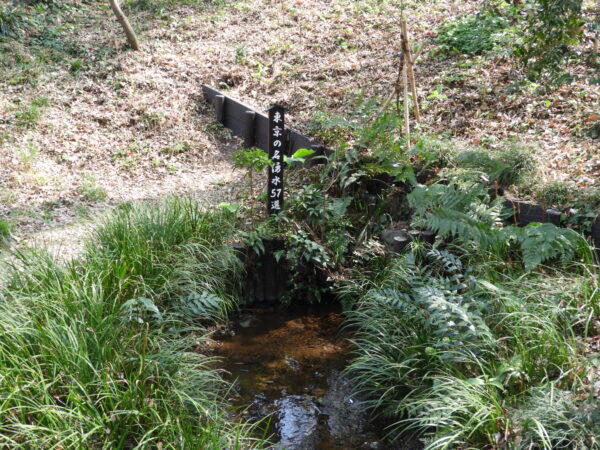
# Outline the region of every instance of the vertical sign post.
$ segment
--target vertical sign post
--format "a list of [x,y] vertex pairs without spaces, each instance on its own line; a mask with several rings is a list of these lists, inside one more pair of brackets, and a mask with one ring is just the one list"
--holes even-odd
[[274,105],[268,109],[269,117],[269,157],[272,163],[268,172],[268,192],[267,209],[269,216],[280,212],[283,208],[283,203],[284,187],[283,183],[285,140],[284,108],[279,105]]

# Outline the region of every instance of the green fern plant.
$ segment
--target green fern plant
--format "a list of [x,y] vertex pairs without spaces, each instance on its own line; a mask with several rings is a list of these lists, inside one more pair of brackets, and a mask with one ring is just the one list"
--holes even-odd
[[136,322],[141,324],[147,322],[160,323],[163,321],[163,317],[153,300],[145,297],[138,297],[129,300],[123,303],[120,308],[120,317],[126,322]]
[[366,398],[368,405],[392,417],[411,415],[411,399],[429,391],[433,374],[453,374],[460,377],[464,372],[476,375],[480,364],[490,358],[496,350],[496,342],[470,294],[470,285],[463,282],[468,277],[458,259],[449,253],[436,251],[425,257],[429,264],[419,267],[412,256],[397,260],[387,272],[382,284],[369,290],[356,307],[350,312],[348,324],[357,329],[355,343],[358,349],[357,356],[348,369],[356,383],[356,393]]
[[563,263],[567,263],[571,261],[580,254],[586,253],[592,256],[587,244],[582,236],[573,230],[566,228],[560,228],[550,223],[538,224],[540,223],[533,223],[523,228],[519,228],[511,226],[502,231],[504,238],[516,240],[522,253],[524,266],[527,271],[531,271],[543,263],[551,260],[558,259]]
[[175,303],[174,310],[175,314],[182,317],[186,322],[195,321],[213,323],[221,322],[227,319],[228,314],[233,307],[232,303],[214,294],[207,292],[194,292],[179,298]]
[[525,270],[530,271],[547,261],[558,260],[563,263],[567,263],[582,255],[588,261],[593,261],[594,255],[581,235],[570,229],[557,227],[550,223],[534,223],[522,228],[514,226],[502,226],[503,210],[503,198],[490,201],[487,189],[479,183],[455,181],[447,185],[417,186],[408,196],[409,205],[414,208],[413,226],[431,229],[441,238],[450,238],[460,245],[473,245],[480,250],[489,250],[499,259],[506,259],[509,255],[521,253]]
[[413,226],[430,229],[443,238],[451,237],[463,243],[474,243],[483,248],[487,248],[497,242],[498,231],[502,216],[502,199],[496,199],[491,204],[486,188],[479,183],[467,182],[453,182],[448,185],[436,184],[429,186],[417,186],[408,196],[409,205],[414,209]]

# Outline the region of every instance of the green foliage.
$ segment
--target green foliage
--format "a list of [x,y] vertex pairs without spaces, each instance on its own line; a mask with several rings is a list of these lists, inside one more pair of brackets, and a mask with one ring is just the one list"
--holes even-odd
[[554,181],[549,183],[543,184],[534,188],[534,195],[536,200],[545,208],[554,208],[567,214],[562,218],[572,227],[580,232],[589,233],[597,216],[600,215],[600,188],[591,186],[581,189],[572,183],[561,181]]
[[[5,18],[0,19],[0,27],[3,21],[6,33],[0,32],[0,51],[2,55],[0,62],[2,69],[2,81],[10,85],[27,85],[35,87],[42,73],[52,72],[73,65],[77,66],[77,61],[85,61],[85,66],[97,68],[97,64],[104,60],[103,56],[114,51],[106,47],[100,48],[92,59],[86,50],[86,44],[82,40],[76,41],[73,33],[70,32],[72,25],[87,20],[88,10],[78,2],[46,1],[15,1],[12,6],[4,6],[4,1],[0,7],[0,17],[5,11],[12,12],[9,17],[18,17],[17,23],[7,28],[21,30],[12,32],[7,29],[6,24],[14,22]],[[103,73],[101,68],[98,73]]]
[[250,195],[253,195],[254,188],[253,183],[253,173],[256,172],[258,173],[264,171],[265,168],[269,167],[272,163],[267,154],[263,151],[259,149],[243,149],[234,153],[233,162],[235,167],[247,169],[248,172]]
[[524,43],[516,48],[516,53],[526,68],[530,79],[536,79],[559,75],[558,80],[563,81],[565,72],[562,66],[570,55],[569,46],[577,42],[582,30],[583,21],[581,0],[527,0],[520,11],[525,17],[525,34]]
[[162,150],[162,152],[171,157],[182,154],[186,153],[190,150],[191,146],[187,141],[183,141],[177,140],[172,146],[164,147]]
[[[404,122],[399,111],[391,107],[386,110],[382,111],[377,98],[366,99],[360,94],[356,99],[352,110],[345,116],[330,116],[324,113],[316,113],[308,125],[310,132],[321,135],[329,145],[337,146],[337,154],[329,162],[340,166],[341,174],[340,185],[344,189],[362,177],[375,177],[379,176],[392,177],[394,181],[416,184],[416,180],[411,158],[412,154],[406,152],[406,143],[400,132]],[[347,142],[354,142],[353,148],[349,149]]]
[[35,97],[29,106],[23,107],[17,110],[14,114],[16,121],[17,126],[25,128],[31,128],[36,125],[40,118],[43,108],[47,107],[49,103],[48,99],[44,97]]
[[574,187],[565,182],[558,181],[554,181],[543,185],[537,189],[535,194],[537,199],[541,205],[547,208],[558,208],[559,210],[563,210],[571,206],[572,200],[573,202]]
[[420,166],[421,170],[427,169],[429,167],[440,168],[444,168],[454,163],[456,157],[457,149],[455,145],[450,140],[442,139],[436,136],[425,135],[418,137],[420,138],[407,154],[412,158],[415,165]]
[[24,29],[28,28],[29,22],[26,13],[15,6],[5,5],[0,6],[0,38],[4,37],[15,38],[15,39],[20,37]]
[[[411,253],[394,260],[352,290],[345,288],[346,296],[351,291],[356,296],[352,305],[347,307],[348,326],[355,331],[356,355],[348,370],[354,380],[355,390],[374,411],[395,420],[391,432],[414,431],[424,440],[427,449],[450,448],[484,448],[501,444],[521,448],[566,448],[575,443],[575,448],[597,448],[594,431],[598,426],[598,408],[570,395],[568,407],[561,404],[560,397],[566,395],[559,389],[584,388],[581,382],[586,363],[579,342],[587,336],[589,319],[597,307],[598,297],[588,289],[589,274],[539,274],[519,275],[520,270],[495,280],[487,278],[488,272],[476,273],[465,268],[457,257],[446,251],[433,251],[428,253]],[[544,389],[550,383],[560,387],[553,398],[551,392],[538,395],[537,387]]]
[[468,361],[471,356],[479,353],[487,346],[492,344],[491,333],[479,316],[472,299],[456,293],[456,288],[446,293],[436,286],[424,286],[413,289],[409,295],[393,290],[374,291],[367,300],[377,304],[386,303],[411,322],[410,326],[420,330],[421,335],[429,335],[429,346],[425,348],[425,352],[444,361],[452,361],[459,362]]
[[537,167],[537,161],[531,149],[517,143],[513,143],[504,146],[495,151],[491,150],[483,150],[466,151],[457,155],[456,160],[457,165],[461,167],[480,170],[488,181],[506,187],[514,185],[521,185],[535,174]]
[[359,128],[360,124],[356,121],[350,120],[341,116],[335,116],[331,117],[327,114],[323,112],[318,112],[313,114],[313,117],[307,122],[308,133],[315,135],[319,135],[325,139],[328,143],[336,144],[340,144],[344,143],[349,135],[355,130]]
[[527,179],[533,177],[537,171],[539,163],[534,151],[529,147],[523,144],[516,142],[509,142],[500,147],[493,155],[509,167],[499,175],[499,183],[504,186],[519,185],[523,184]]
[[541,80],[560,84],[571,79],[572,75],[565,70],[565,66],[571,58],[577,57],[571,49],[582,35],[584,20],[582,12],[583,0],[526,0],[517,2],[484,2],[483,6],[477,14],[470,15],[444,25],[439,31],[437,41],[441,46],[441,52],[474,55],[485,54],[490,52],[511,50],[525,68],[529,79],[537,81]]
[[293,163],[303,164],[308,156],[310,156],[316,152],[313,150],[304,148],[300,148],[293,153],[290,157],[284,155],[284,162],[287,164],[295,164]]
[[533,389],[527,402],[515,412],[523,438],[519,445],[520,449],[533,448],[542,448],[546,449],[565,448],[580,450],[594,449],[600,447],[599,435],[600,437],[600,405],[590,400],[581,406],[572,392],[558,389],[551,384]]
[[4,245],[8,243],[11,239],[12,228],[12,224],[8,221],[4,219],[0,219],[0,244]]
[[311,224],[321,224],[327,222],[335,222],[343,219],[351,200],[350,198],[332,198],[325,193],[322,188],[317,185],[307,185],[302,187],[289,198],[288,205],[290,213],[297,217],[304,217],[307,222]]
[[502,439],[508,425],[502,397],[497,383],[484,376],[475,377],[467,379],[445,375],[440,375],[431,378],[431,385],[419,396],[409,397],[404,404],[406,409],[411,412],[411,417],[398,423],[406,425],[406,429],[419,431],[436,429],[436,433],[427,433],[425,440],[427,450],[454,448],[477,448],[485,442],[492,446],[498,438]]
[[576,232],[567,228],[559,228],[550,223],[539,224],[535,223],[521,229],[515,228],[510,228],[509,233],[514,233],[519,243],[523,256],[524,265],[526,270],[530,271],[546,261],[558,259],[568,262],[574,259],[581,245],[586,246],[584,239]]
[[167,9],[173,9],[179,6],[204,6],[208,4],[222,5],[225,4],[225,0],[127,0],[124,5],[127,8],[149,11],[155,13],[162,13]]
[[457,21],[446,24],[439,30],[436,42],[442,46],[442,50],[451,53],[472,54],[470,55],[484,54],[494,49],[498,42],[501,35],[509,28],[510,24],[508,18],[504,17],[493,10],[484,9],[477,14],[467,16]]
[[[303,298],[311,301],[320,299],[332,288],[331,279],[338,270],[343,270],[348,258],[364,238],[357,235],[365,225],[365,216],[357,213],[353,205],[353,199],[348,192],[342,192],[338,187],[338,180],[342,183],[352,176],[350,166],[354,161],[353,157],[345,158],[340,152],[330,164],[309,169],[298,166],[291,166],[287,186],[295,186],[286,200],[285,209],[275,220],[273,232],[285,236],[285,258],[292,274],[290,298]],[[313,183],[305,184],[307,175]],[[295,184],[296,179],[300,180],[300,185]]]
[[265,253],[265,249],[264,242],[273,237],[274,231],[271,227],[269,221],[264,223],[260,224],[254,229],[250,231],[240,231],[239,236],[244,243],[246,245],[257,255],[262,255]]
[[557,260],[565,264],[580,257],[593,262],[592,249],[577,232],[548,223],[543,224],[533,223],[523,228],[512,226],[502,226],[503,198],[498,198],[491,202],[486,188],[479,183],[455,180],[447,184],[435,184],[428,186],[417,186],[408,196],[409,205],[414,208],[413,227],[432,229],[441,239],[451,238],[458,244],[468,248],[491,252],[498,259],[505,260],[519,252],[524,264],[525,270],[529,271],[548,261]]
[[91,202],[100,202],[105,200],[107,196],[106,191],[102,187],[98,185],[95,177],[91,176],[86,176],[83,183],[80,187],[79,192],[83,200]]
[[208,292],[193,292],[176,300],[174,310],[175,314],[181,315],[185,323],[195,321],[196,322],[213,324],[225,321],[235,305],[227,299]]
[[144,297],[136,297],[128,300],[121,305],[120,313],[125,321],[133,321],[142,324],[148,322],[152,322],[161,323],[163,320],[163,316],[158,308],[151,299]]
[[450,236],[462,243],[473,242],[485,249],[495,244],[497,234],[495,230],[500,223],[503,204],[500,198],[495,200],[489,206],[489,196],[486,188],[479,183],[471,182],[458,182],[447,185],[437,184],[429,186],[417,186],[408,196],[409,205],[414,208],[413,226],[431,229],[443,239]]
[[223,448],[252,446],[243,427],[229,423],[223,414],[223,395],[227,387],[213,367],[211,360],[192,350],[204,332],[193,323],[219,320],[233,305],[234,282],[240,263],[225,242],[233,218],[225,212],[204,212],[192,200],[172,200],[158,205],[131,205],[122,207],[112,216],[105,219],[81,257],[61,266],[46,254],[30,251],[17,253],[14,267],[0,293],[0,374],[0,392],[7,393],[0,407],[0,446],[15,448]]
[[[187,199],[169,201],[163,204],[126,207],[104,220],[94,233],[95,240],[88,244],[88,254],[111,258],[112,263],[104,268],[111,274],[105,280],[107,288],[114,289],[126,298],[147,297],[153,298],[161,306],[167,306],[182,295],[205,291],[219,295],[232,290],[239,272],[239,262],[233,251],[223,245],[232,229],[232,215],[223,210],[204,213],[197,204]],[[221,278],[209,275],[226,273],[227,277]],[[99,263],[106,264],[101,258]],[[90,264],[97,262],[91,259]]]
[[296,233],[290,233],[288,236],[288,242],[287,259],[292,262],[293,262],[296,267],[296,272],[298,272],[301,266],[310,263],[314,263],[318,265],[322,268],[326,268],[331,265],[331,260],[326,249],[320,244],[311,239],[305,231],[300,230]]
[[[456,388],[498,391],[491,380],[484,386],[467,381],[464,377],[475,377],[486,359],[492,358],[496,350],[496,343],[491,331],[483,319],[481,307],[472,296],[474,284],[461,282],[468,278],[458,260],[446,252],[434,252],[427,255],[424,266],[417,265],[413,254],[394,262],[378,285],[367,291],[349,314],[349,325],[358,329],[356,336],[357,356],[348,369],[355,381],[357,393],[369,399],[367,403],[389,417],[405,419],[394,424],[395,429],[417,429],[423,432],[440,427],[436,436],[444,434],[443,417],[448,414],[448,420],[457,411],[442,413],[442,398],[446,397],[446,408],[459,408],[466,399],[460,396],[452,397],[448,390],[452,384]],[[491,426],[482,419],[475,429]],[[442,376],[451,379],[452,383],[442,383]],[[485,395],[479,404],[489,401],[490,395]],[[486,410],[494,406],[487,404]]]

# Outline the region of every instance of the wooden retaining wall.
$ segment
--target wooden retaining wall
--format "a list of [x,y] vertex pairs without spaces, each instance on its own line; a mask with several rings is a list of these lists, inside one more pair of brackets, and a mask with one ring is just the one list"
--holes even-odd
[[[268,116],[234,99],[207,85],[202,86],[204,97],[213,107],[216,121],[232,131],[234,135],[243,139],[245,148],[255,147],[268,152]],[[315,150],[314,156],[330,155],[333,151],[319,144],[315,141],[293,129],[285,126],[285,154],[288,156],[299,149],[306,148]]]

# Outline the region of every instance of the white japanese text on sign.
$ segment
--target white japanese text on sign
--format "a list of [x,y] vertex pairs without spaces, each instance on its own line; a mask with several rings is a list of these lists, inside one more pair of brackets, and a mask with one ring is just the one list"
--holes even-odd
[[281,211],[283,207],[284,187],[284,176],[283,178],[284,164],[283,157],[285,149],[285,134],[284,111],[281,106],[275,105],[269,109],[269,157],[271,161],[271,165],[269,168],[268,191],[268,203],[267,208],[270,215]]

